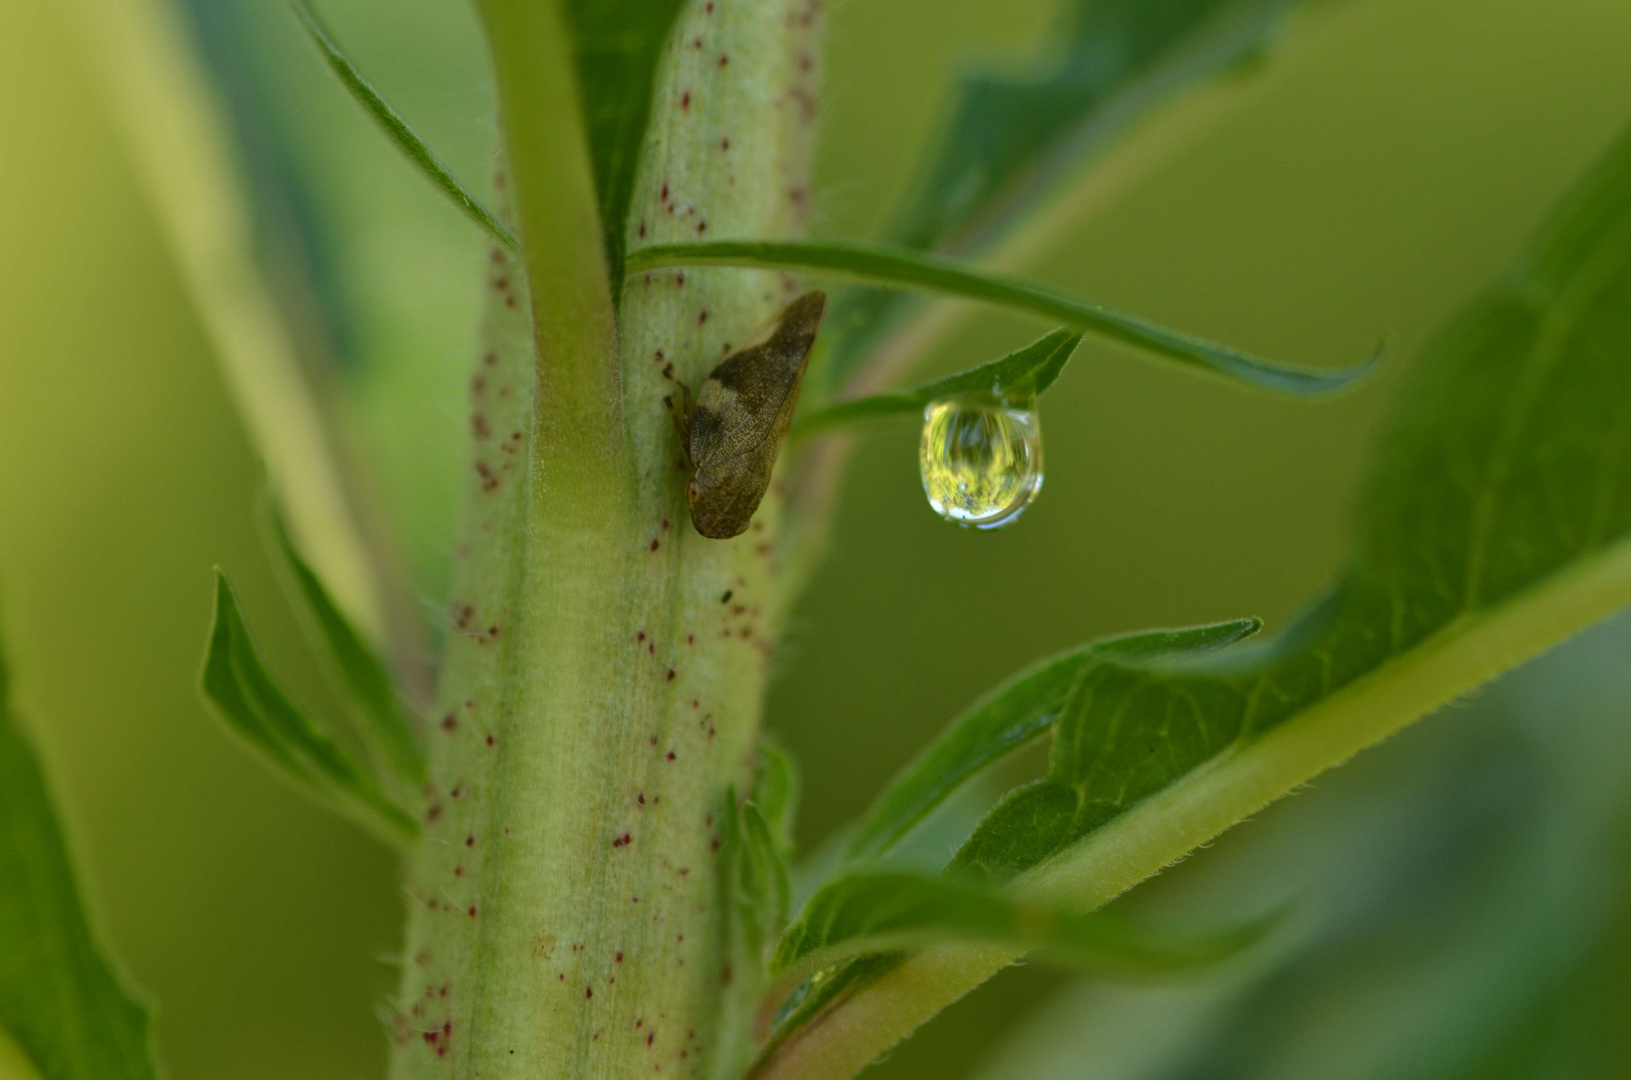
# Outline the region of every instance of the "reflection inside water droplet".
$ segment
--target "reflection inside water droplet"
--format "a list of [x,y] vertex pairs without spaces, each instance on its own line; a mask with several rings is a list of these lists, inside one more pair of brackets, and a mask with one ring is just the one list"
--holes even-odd
[[1040,490],[1043,478],[1041,432],[1033,402],[1018,403],[992,398],[963,398],[932,403],[926,410],[920,449],[921,477],[930,506],[945,520],[986,530],[1014,522]]

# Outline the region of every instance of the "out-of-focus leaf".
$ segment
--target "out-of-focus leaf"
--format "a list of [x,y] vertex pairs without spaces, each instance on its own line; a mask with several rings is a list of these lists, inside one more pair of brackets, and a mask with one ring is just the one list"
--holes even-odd
[[1040,186],[1091,147],[1079,144],[1099,142],[1168,92],[1251,58],[1267,44],[1277,22],[1292,5],[1291,0],[1075,0],[1064,5],[1064,28],[1049,37],[1050,48],[1064,44],[1052,70],[1039,76],[1032,65],[1021,75],[974,74],[961,79],[940,144],[930,153],[922,179],[891,233],[899,241],[926,250],[964,237],[973,230],[998,228],[994,219],[1016,215],[1036,194],[1023,188]]
[[[76,885],[65,840],[54,814],[46,784],[32,749],[9,712],[5,667],[0,659],[0,1043],[9,1039],[42,1080],[156,1080],[158,1072],[153,1060],[150,1011],[113,967],[91,926]],[[0,1048],[0,1067],[5,1064],[4,1048]]]
[[[469,287],[487,254],[485,238],[454,219],[387,143],[372,136],[343,86],[327,78],[305,35],[280,4],[258,0],[180,0],[195,51],[230,131],[256,256],[318,389],[345,389],[323,403],[326,420],[344,430],[342,475],[368,502],[361,519],[374,523],[365,537],[395,657],[431,658],[442,620],[426,619],[419,597],[446,597],[460,481],[467,464],[469,417],[451,406],[469,386],[469,335],[485,291]],[[389,5],[327,4],[314,0],[383,92],[414,115],[416,126],[466,187],[497,213],[491,124],[473,122],[492,115],[488,63],[472,6],[408,0]],[[312,546],[292,507],[285,507],[296,537],[353,622],[378,645],[388,642],[344,600],[350,586]],[[416,685],[429,685],[427,671],[408,673]]]
[[647,127],[658,59],[684,0],[565,0],[563,7],[574,33],[576,66],[598,196],[610,280],[620,289],[627,217],[632,197],[638,154]]
[[759,762],[754,785],[754,801],[783,859],[791,859],[793,843],[793,827],[800,787],[800,781],[795,761],[783,747],[767,736],[762,738],[759,750]]
[[845,854],[851,864],[875,858],[888,852],[961,785],[988,765],[1045,733],[1060,716],[1060,711],[1080,675],[1101,657],[1117,656],[1130,658],[1200,653],[1229,645],[1256,632],[1262,624],[1256,619],[1245,619],[1186,629],[1138,633],[1088,643],[1018,674],[972,705],[891,780],[855,831]]
[[630,274],[671,266],[732,266],[829,272],[868,281],[929,290],[993,303],[1087,330],[1114,341],[1260,389],[1296,395],[1316,395],[1334,392],[1369,374],[1381,351],[1352,367],[1329,372],[1277,364],[1022,280],[995,274],[903,248],[852,242],[719,241],[649,246],[629,253],[627,266]]
[[[918,181],[887,234],[890,240],[916,249],[970,255],[989,249],[1066,185],[1069,178],[1135,125],[1187,87],[1240,66],[1262,52],[1295,0],[1065,0],[1063,30],[1049,37],[1050,48],[1058,49],[1050,69],[1039,75],[1037,63],[1024,67],[1024,74],[971,74],[957,85],[943,133],[920,165]],[[884,331],[910,310],[911,299],[872,291],[857,291],[838,297],[828,331],[832,341],[828,378],[834,386],[863,362]]]
[[389,672],[380,656],[361,636],[333,602],[326,587],[303,558],[288,531],[280,511],[274,506],[271,510],[272,527],[293,582],[318,638],[335,665],[341,684],[362,719],[361,730],[370,753],[377,765],[387,769],[410,791],[422,787],[425,777],[425,752],[408,721]]
[[1035,399],[1055,381],[1081,341],[1082,335],[1061,328],[1002,358],[904,392],[865,397],[822,408],[799,419],[793,433],[806,435],[832,426],[885,416],[921,413],[929,404],[946,398],[970,394],[984,394],[1016,402]]
[[354,761],[304,714],[283,692],[262,665],[225,574],[216,571],[215,617],[201,679],[203,693],[225,725],[248,743],[280,775],[301,790],[392,843],[407,844],[419,834],[417,820],[387,796],[376,779]]
[[[760,807],[750,800],[738,803],[733,789],[727,793],[727,808],[721,819],[721,862],[725,899],[727,973],[723,982],[715,1076],[735,1076],[753,1053],[756,1010],[767,981],[769,954],[787,921],[791,899],[791,884],[783,846]],[[757,786],[770,790],[784,781],[771,778],[779,772],[786,781],[791,775],[766,758]]]
[[[1381,447],[1359,513],[1351,566],[1325,598],[1267,644],[1190,660],[1103,657],[1085,671],[1057,721],[1048,777],[1013,793],[993,811],[953,861],[959,871],[1014,883],[1019,896],[1039,904],[1092,895],[1101,903],[1323,770],[1631,602],[1631,290],[1631,140],[1628,134],[1609,151],[1505,275],[1429,345]],[[858,990],[789,1042],[765,1075],[845,1076],[1011,959],[1011,955],[960,958],[945,949],[906,961]],[[867,1036],[823,1043],[821,1033],[841,1030]]]
[[421,173],[468,217],[511,253],[518,253],[519,246],[514,234],[456,179],[447,167],[366,79],[344,53],[311,6],[303,0],[289,0],[290,6],[330,68],[353,98],[376,122],[385,134]]
[[203,75],[171,10],[162,0],[78,0],[80,26],[98,54],[96,68],[108,82],[107,95],[143,186],[216,353],[228,387],[300,543],[334,591],[337,604],[374,639],[383,637],[384,622],[367,546],[358,531],[316,403],[302,373],[293,337],[256,263],[250,214],[243,202],[223,118],[217,114]]
[[751,900],[765,941],[773,940],[787,923],[791,898],[790,874],[779,843],[758,806],[751,801],[743,802],[741,817],[741,834],[744,854],[740,886],[743,895]]
[[780,940],[772,966],[772,973],[809,972],[858,955],[886,953],[948,941],[997,943],[1027,950],[1039,949],[1068,962],[1117,975],[1157,975],[1212,964],[1229,957],[1261,939],[1274,920],[1262,920],[1222,934],[1184,936],[1147,929],[1108,914],[1026,904],[998,890],[950,878],[899,871],[878,871],[847,874],[817,892]]
[[1624,1075],[1627,942],[1626,806],[1631,780],[1619,765],[1630,748],[1631,667],[1618,662],[1631,644],[1631,617],[1623,614],[1508,676],[1442,721],[1397,740],[1254,823],[1253,831],[1164,882],[1158,898],[1164,917],[1181,919],[1253,896],[1299,895],[1298,935],[1282,935],[1250,965],[1175,986],[1145,988],[1083,983],[1023,1023],[976,1074],[984,1080],[1174,1080],[1178,1077],[1383,1076],[1407,1078],[1614,1077]]
[[726,853],[727,888],[731,905],[733,949],[747,969],[742,973],[751,980],[763,971],[772,946],[786,924],[791,900],[790,874],[780,846],[761,809],[751,799],[736,804],[734,791],[729,793],[734,806],[724,815],[721,844]]
[[[1384,444],[1363,505],[1357,557],[1338,587],[1261,653],[1189,670],[1110,659],[1087,672],[1056,726],[1049,778],[1010,797],[982,826],[956,860],[960,866],[1006,877],[1081,838],[1224,751],[1292,723],[1362,678],[1396,672],[1448,697],[1624,603],[1631,576],[1616,555],[1631,525],[1631,366],[1623,362],[1631,331],[1631,138],[1622,142],[1527,255],[1430,348],[1421,377]],[[1459,656],[1452,643],[1492,624],[1502,626],[1503,652]],[[1575,563],[1605,575],[1600,593],[1566,600]],[[1368,726],[1338,703],[1337,717],[1322,721],[1364,731]],[[1431,674],[1418,673],[1425,653]]]

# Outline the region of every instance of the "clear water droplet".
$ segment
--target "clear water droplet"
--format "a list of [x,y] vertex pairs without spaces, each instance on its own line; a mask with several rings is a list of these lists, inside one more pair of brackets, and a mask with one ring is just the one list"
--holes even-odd
[[1015,402],[992,398],[960,398],[935,402],[926,409],[920,448],[920,467],[924,489],[931,506],[944,520],[986,530],[1005,526],[1019,517],[1041,489],[1043,476],[1041,433],[1034,402]]

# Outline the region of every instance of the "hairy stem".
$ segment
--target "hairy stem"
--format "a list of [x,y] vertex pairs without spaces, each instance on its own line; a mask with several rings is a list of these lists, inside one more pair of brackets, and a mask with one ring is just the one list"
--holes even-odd
[[[749,533],[728,542],[700,538],[688,522],[679,444],[663,401],[679,378],[697,386],[724,351],[782,304],[794,284],[782,275],[722,270],[631,279],[623,295],[616,341],[590,184],[576,111],[560,14],[546,4],[481,0],[495,59],[511,171],[503,185],[518,214],[526,267],[494,248],[484,349],[471,384],[473,448],[432,748],[422,844],[411,873],[407,960],[396,1020],[393,1077],[562,1078],[725,1075],[741,1064],[742,1049],[723,1050],[723,1015],[754,973],[730,970],[718,871],[728,790],[749,787],[764,678],[782,614],[770,600],[779,559],[779,500],[772,494]],[[699,0],[682,11],[661,64],[627,232],[629,246],[695,234],[700,223],[741,235],[790,236],[800,225],[814,94],[814,14],[800,1]]]
[[621,396],[611,287],[608,282],[592,171],[565,17],[555,0],[479,0],[478,4],[494,64],[503,132],[514,185],[513,205],[519,220],[538,356],[533,457],[535,480],[549,491],[549,519],[592,518],[602,526],[622,490]]

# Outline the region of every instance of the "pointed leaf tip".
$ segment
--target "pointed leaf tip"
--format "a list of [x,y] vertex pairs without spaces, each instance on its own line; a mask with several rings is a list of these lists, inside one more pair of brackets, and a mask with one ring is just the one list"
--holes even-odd
[[425,778],[425,752],[407,718],[386,663],[332,600],[330,592],[298,550],[275,501],[268,499],[266,506],[270,529],[314,635],[331,661],[337,679],[360,720],[359,729],[371,758],[406,790],[419,790]]
[[226,574],[217,566],[213,623],[201,677],[201,690],[220,720],[259,754],[284,780],[390,842],[404,846],[418,836],[418,822],[384,793],[375,777],[358,765],[289,698],[263,666]]
[[799,419],[793,431],[801,438],[829,428],[864,420],[918,413],[937,401],[967,395],[990,395],[1017,403],[1032,401],[1054,384],[1085,335],[1078,331],[1063,327],[1002,358],[923,385],[911,390],[853,399],[813,411]]
[[519,243],[515,235],[463,185],[406,121],[379,93],[350,60],[307,0],[287,0],[290,7],[332,71],[357,103],[373,118],[387,137],[412,164],[467,217],[482,228],[497,242],[513,254],[519,254]]

